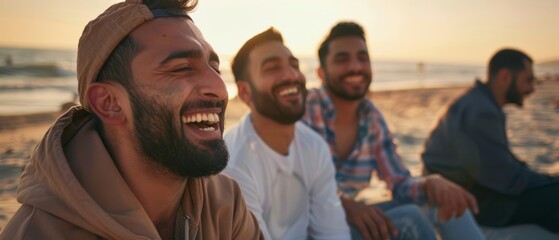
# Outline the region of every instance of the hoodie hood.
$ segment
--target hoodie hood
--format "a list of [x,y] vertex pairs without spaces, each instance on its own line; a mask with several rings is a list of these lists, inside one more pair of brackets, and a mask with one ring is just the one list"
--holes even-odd
[[[140,203],[125,182],[106,149],[96,129],[96,124],[91,115],[81,107],[74,107],[59,118],[47,132],[32,154],[31,159],[20,180],[17,195],[18,200],[22,205],[0,234],[1,239],[160,239],[158,232]],[[181,203],[185,226],[185,239],[258,239],[262,238],[257,222],[246,206],[239,187],[236,182],[226,176],[220,174],[212,176],[188,179]]]
[[47,132],[43,139],[33,151],[30,162],[23,173],[17,192],[17,198],[19,202],[40,209],[97,235],[111,239],[160,239],[157,231],[139,202],[124,181],[106,149],[96,129],[92,115],[80,107],[74,107],[59,118]]

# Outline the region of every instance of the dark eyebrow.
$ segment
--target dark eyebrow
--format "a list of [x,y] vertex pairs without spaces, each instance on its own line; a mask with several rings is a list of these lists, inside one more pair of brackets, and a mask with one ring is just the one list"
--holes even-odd
[[[334,55],[334,57],[342,56],[346,56],[351,54],[348,52],[342,51],[344,52],[339,52]],[[369,52],[365,50],[361,50],[357,52],[357,54],[362,55],[370,55],[367,53]]]
[[194,58],[198,59],[202,57],[202,55],[203,55],[201,50],[193,49],[195,50],[182,50],[173,52],[167,56],[164,60],[160,62],[160,65],[162,65],[174,59],[181,58]]

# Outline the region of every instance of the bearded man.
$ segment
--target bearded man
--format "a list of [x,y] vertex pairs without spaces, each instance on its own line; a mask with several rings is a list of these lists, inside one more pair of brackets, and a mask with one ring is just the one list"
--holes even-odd
[[534,92],[535,79],[533,69],[533,61],[527,54],[515,49],[502,49],[495,53],[489,61],[487,80],[484,84],[478,80],[473,87],[451,104],[426,141],[422,156],[427,172],[438,173],[457,183],[469,191],[476,197],[479,207],[479,214],[475,217],[480,224],[488,226],[499,227],[523,224],[536,224],[556,234],[559,230],[559,177],[549,176],[532,170],[515,156],[511,151],[505,126],[505,115],[502,109],[507,103],[522,106],[525,97]]
[[187,0],[128,0],[112,6],[86,26],[79,42],[77,64],[78,86],[81,106],[72,108],[57,120],[32,154],[30,164],[25,168],[18,190],[18,201],[23,204],[0,234],[0,239],[259,239],[260,232],[256,221],[246,206],[238,186],[231,178],[217,174],[227,165],[228,153],[222,138],[224,113],[228,97],[224,83],[219,74],[219,58],[187,13],[195,7],[196,2]]
[[250,113],[244,116],[238,125],[226,132],[224,137],[231,154],[231,160],[224,173],[234,178],[239,184],[249,207],[258,221],[265,239],[350,239],[349,230],[336,190],[333,165],[328,160],[330,156],[327,146],[318,135],[298,121],[304,113],[306,96],[305,79],[299,68],[299,61],[284,44],[281,34],[273,27],[248,40],[237,53],[232,64],[232,68],[238,88],[239,98],[250,107]]

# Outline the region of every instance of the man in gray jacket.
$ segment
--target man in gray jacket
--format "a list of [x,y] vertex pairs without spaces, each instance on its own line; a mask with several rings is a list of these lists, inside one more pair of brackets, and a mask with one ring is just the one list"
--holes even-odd
[[477,199],[480,212],[476,217],[480,224],[499,227],[520,224],[536,224],[553,232],[559,233],[559,177],[554,177],[532,171],[524,162],[517,159],[511,151],[505,129],[505,115],[502,110],[503,106],[511,103],[522,107],[524,97],[534,92],[534,76],[531,58],[523,52],[513,49],[501,49],[489,61],[487,83],[476,81],[475,85],[453,103],[442,117],[426,142],[422,158],[425,164],[426,171],[443,175],[469,190]]

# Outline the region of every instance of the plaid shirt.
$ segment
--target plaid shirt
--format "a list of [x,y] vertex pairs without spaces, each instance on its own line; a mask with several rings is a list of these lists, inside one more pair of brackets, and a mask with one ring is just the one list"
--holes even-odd
[[336,152],[335,143],[334,121],[336,112],[331,100],[323,88],[310,90],[306,101],[306,111],[302,121],[322,136],[328,142],[336,169],[336,179],[338,183],[338,188],[347,195],[354,196],[361,190],[369,186],[372,174],[375,170],[379,178],[387,183],[387,187],[392,190],[393,200],[400,203],[409,202],[423,202],[425,198],[420,188],[420,178],[413,178],[405,167],[396,151],[396,145],[384,119],[378,109],[369,100],[363,100],[358,111],[359,116],[358,137],[350,153],[346,159],[341,159]]

